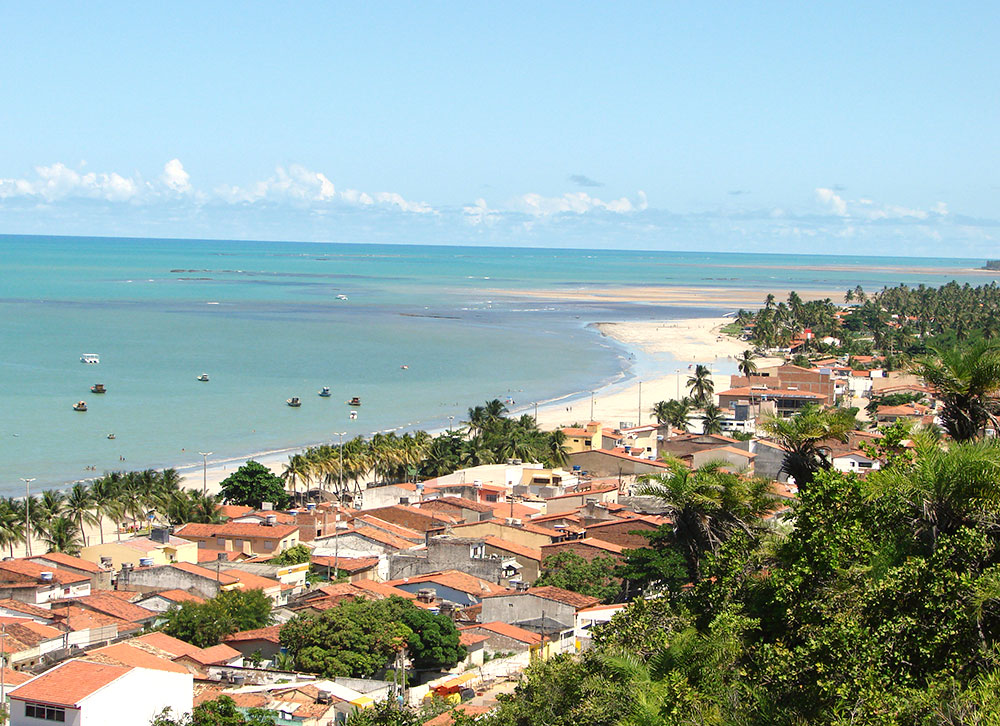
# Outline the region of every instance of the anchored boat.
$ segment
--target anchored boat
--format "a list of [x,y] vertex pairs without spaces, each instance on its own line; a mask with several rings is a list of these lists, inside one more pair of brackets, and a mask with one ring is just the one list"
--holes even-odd
[[80,360],[82,363],[89,364],[100,364],[100,358],[99,354],[93,353],[85,353],[81,355]]
[[293,397],[286,400],[286,404],[291,407],[296,407],[296,408],[301,406],[301,400],[297,397]]
[[197,380],[203,382],[208,382],[210,379],[208,374],[207,373],[203,373],[197,377]]
[[96,394],[102,394],[106,393],[106,389],[103,383],[97,383],[91,387],[91,391]]
[[87,411],[87,405],[85,401],[80,401],[73,405],[74,410],[83,412]]
[[359,397],[355,396],[350,399],[347,403],[347,405],[359,407],[361,406],[361,401]]
[[331,396],[331,392],[329,387],[325,386],[319,391],[318,395],[321,397],[329,397]]

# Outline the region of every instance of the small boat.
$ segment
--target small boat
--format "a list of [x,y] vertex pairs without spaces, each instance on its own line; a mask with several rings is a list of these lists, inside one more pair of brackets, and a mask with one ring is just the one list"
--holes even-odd
[[325,386],[319,391],[318,395],[321,397],[329,397],[331,396],[331,392],[329,387]]
[[351,406],[361,406],[361,401],[359,397],[355,396],[356,397],[353,397],[348,401],[346,403]]
[[197,380],[203,382],[208,382],[210,379],[208,374],[207,373],[203,373],[197,377]]
[[291,407],[296,407],[296,408],[301,406],[301,400],[297,397],[293,397],[286,400],[286,404]]
[[80,361],[86,364],[100,364],[100,358],[99,354],[93,353],[86,353],[81,355]]
[[338,300],[347,301],[348,297],[347,296],[342,294],[338,294],[336,297]]
[[350,420],[356,420],[357,418],[357,412],[355,411],[351,411],[349,416]]
[[115,433],[110,433],[106,436],[109,440],[113,440],[117,438],[116,437]]
[[74,410],[83,412],[87,411],[87,405],[85,401],[80,401],[73,405]]
[[409,366],[405,364],[400,366],[400,369],[404,370],[408,370]]
[[106,389],[103,383],[97,383],[91,387],[91,391],[96,394],[102,394],[106,393]]

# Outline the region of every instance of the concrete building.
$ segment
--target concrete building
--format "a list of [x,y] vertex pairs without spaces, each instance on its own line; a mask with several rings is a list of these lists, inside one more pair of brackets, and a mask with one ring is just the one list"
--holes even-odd
[[571,539],[543,546],[541,549],[543,566],[547,557],[566,552],[573,552],[589,562],[595,558],[602,557],[614,559],[616,562],[621,560],[623,547],[604,540],[587,537],[580,539]]
[[417,595],[421,590],[434,589],[436,599],[451,602],[462,607],[478,604],[485,597],[506,591],[502,586],[456,570],[450,570],[444,572],[432,573],[414,577],[388,581],[385,585]]
[[518,567],[512,558],[488,553],[484,538],[457,537],[448,535],[439,535],[428,538],[426,547],[392,554],[389,558],[389,579],[392,580],[448,570],[458,570],[491,582],[501,582],[515,575]]
[[567,493],[546,499],[546,514],[551,515],[575,510],[589,502],[602,503],[618,503],[619,488],[615,485],[611,485]]
[[483,599],[481,621],[488,622],[499,621],[544,635],[549,636],[575,626],[577,612],[581,609],[599,604],[599,599],[550,586],[508,590],[497,594],[487,596]]
[[206,599],[213,597],[221,590],[240,589],[239,580],[220,571],[186,563],[176,563],[157,567],[144,567],[122,570],[118,579],[118,590],[145,593],[167,590],[182,590],[194,593]]
[[494,621],[460,628],[462,634],[473,634],[486,637],[485,650],[489,653],[516,653],[526,651],[541,644],[542,636],[537,633],[506,623],[498,621]]
[[81,559],[116,570],[127,564],[137,567],[145,561],[152,565],[164,565],[176,562],[197,563],[197,544],[171,535],[167,529],[154,529],[148,537],[133,537],[117,541],[83,547],[80,553]]
[[50,552],[45,554],[24,558],[30,561],[45,567],[54,567],[72,573],[90,577],[92,590],[107,590],[111,589],[112,572],[110,568],[103,568],[92,562],[60,552]]
[[91,594],[91,579],[89,575],[72,573],[49,565],[41,565],[28,560],[21,559],[0,561],[0,599],[11,599],[35,605],[66,597],[77,597]]
[[197,543],[200,548],[242,552],[256,556],[274,556],[299,543],[299,530],[295,525],[236,523],[215,524],[187,523],[176,530],[177,536]]
[[653,473],[661,473],[668,468],[663,462],[645,458],[636,457],[626,453],[622,450],[612,450],[594,449],[568,455],[570,465],[581,467],[581,470],[595,477],[616,477],[620,479],[637,475]]
[[10,726],[34,726],[46,722],[57,722],[75,726],[134,726],[148,723],[166,707],[179,716],[191,712],[193,700],[193,679],[191,674],[89,662],[85,660],[69,660],[24,683],[10,693]]

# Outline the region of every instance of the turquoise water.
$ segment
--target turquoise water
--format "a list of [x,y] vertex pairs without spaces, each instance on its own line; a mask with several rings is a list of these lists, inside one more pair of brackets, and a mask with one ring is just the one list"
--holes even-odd
[[[814,257],[727,254],[204,241],[21,237],[0,237],[0,371],[6,384],[0,391],[0,494],[20,491],[19,477],[37,477],[37,485],[62,483],[111,469],[190,464],[200,461],[197,451],[213,451],[213,459],[327,440],[338,430],[352,435],[398,427],[432,427],[463,418],[467,407],[486,399],[512,397],[519,406],[583,390],[620,376],[632,363],[621,350],[586,327],[592,321],[682,317],[723,313],[726,308],[526,301],[506,292],[634,285],[677,285],[760,289],[832,289],[862,284],[867,290],[898,282],[938,284],[954,279],[979,284],[990,279],[965,271],[983,260]],[[673,362],[664,358],[640,360],[639,373],[672,369]],[[362,397],[357,420],[349,420],[346,398]],[[100,365],[83,365],[78,358],[89,351],[101,354]],[[291,396],[302,397],[303,407],[294,410],[283,403]],[[100,381],[109,393],[94,396],[88,388]],[[86,414],[70,409],[81,398],[90,404]],[[324,384],[334,393],[328,400],[315,395]],[[195,380],[202,371],[211,375],[209,384]]]

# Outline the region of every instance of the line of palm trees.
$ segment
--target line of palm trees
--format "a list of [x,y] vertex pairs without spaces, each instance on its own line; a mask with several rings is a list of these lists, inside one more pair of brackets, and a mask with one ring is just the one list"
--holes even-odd
[[[124,523],[136,532],[152,520],[175,524],[219,521],[217,497],[180,488],[181,477],[174,469],[108,473],[88,483],[76,483],[69,491],[46,490],[29,498],[0,498],[0,548],[9,550],[12,557],[16,546],[24,544],[26,553],[31,554],[33,540],[39,540],[50,551],[77,554],[82,547],[94,543],[86,533],[88,525],[97,526],[100,543],[104,544],[104,522],[112,522],[120,540]],[[26,518],[30,519],[31,537],[27,539]]]
[[445,475],[464,467],[504,462],[509,459],[538,462],[554,467],[567,465],[566,438],[562,431],[545,432],[539,429],[534,418],[528,415],[511,418],[504,403],[496,399],[468,409],[468,419],[460,428],[450,429],[435,437],[423,430],[412,433],[379,432],[367,439],[359,436],[339,444],[323,444],[291,456],[283,469],[282,476],[293,495],[303,486],[307,491],[313,487],[343,495],[355,492],[359,481],[369,481],[378,484],[421,480]]
[[[651,414],[659,424],[666,424],[686,433],[690,424],[690,417],[696,410],[701,410],[702,433],[709,434],[722,433],[723,410],[714,404],[713,397],[715,391],[711,368],[702,364],[696,364],[685,385],[689,394],[679,399],[659,401],[652,407]],[[745,351],[742,357],[737,361],[740,371],[748,375],[757,370],[752,351]]]

